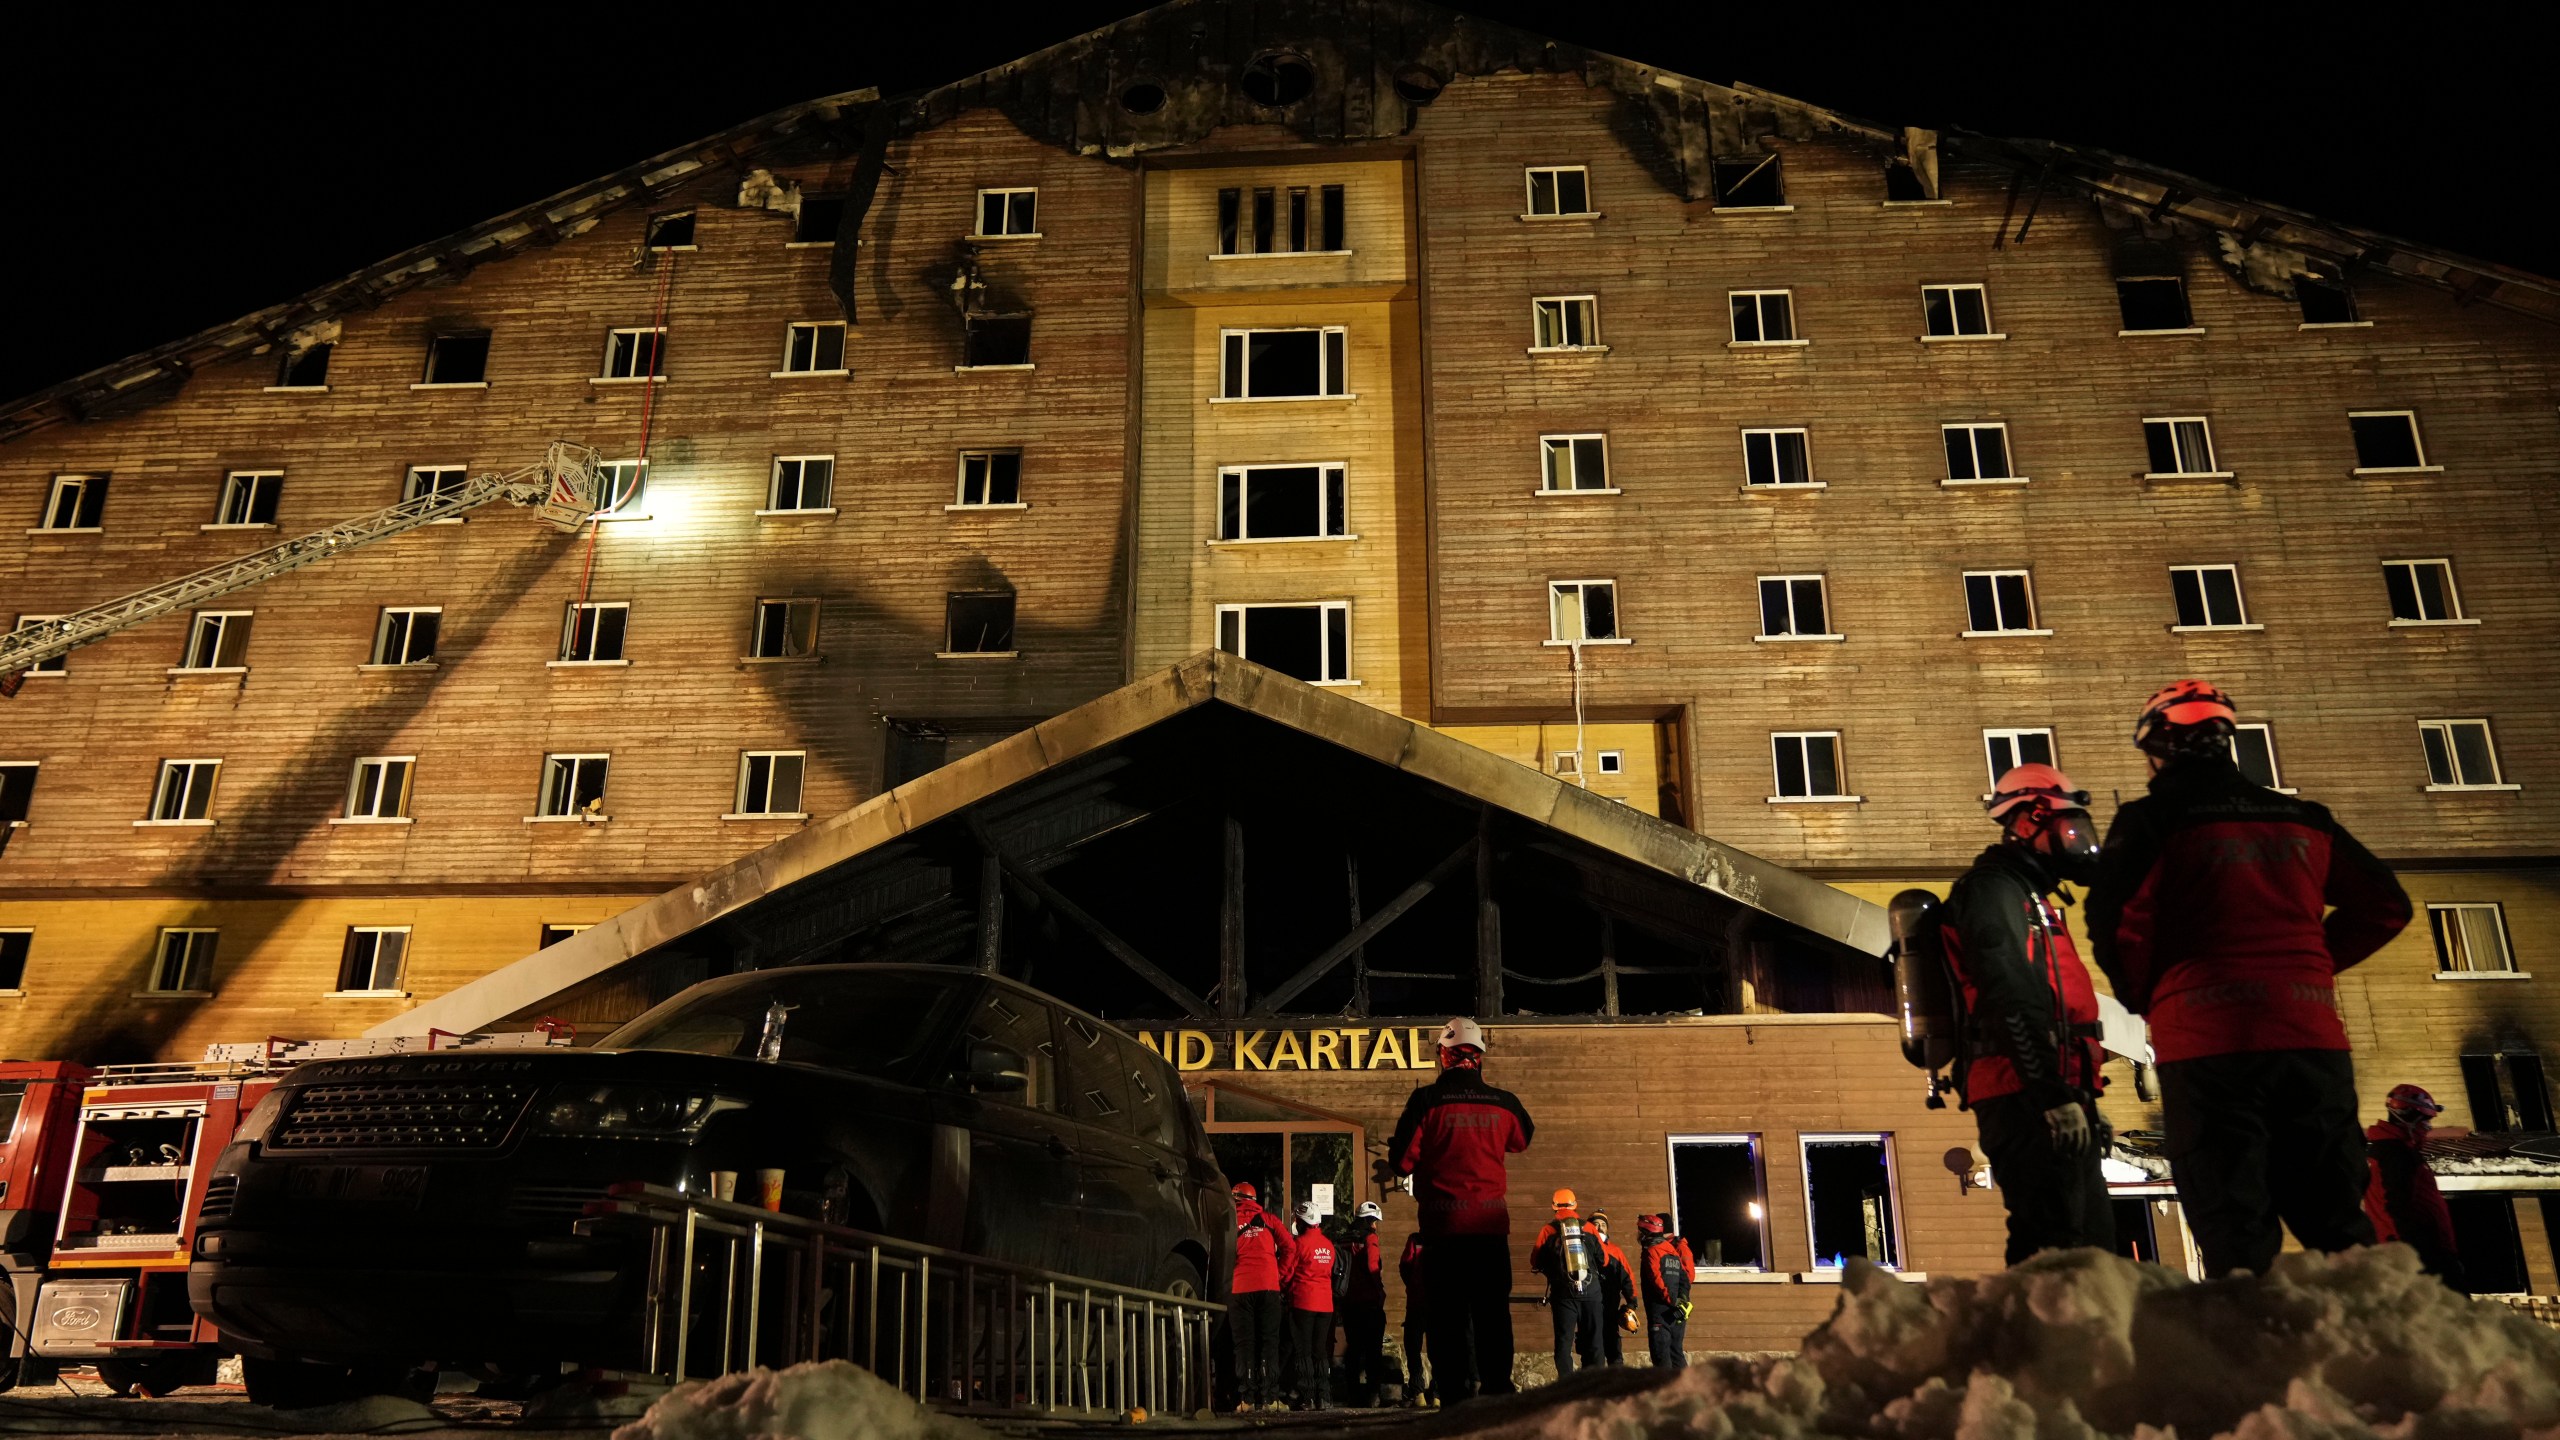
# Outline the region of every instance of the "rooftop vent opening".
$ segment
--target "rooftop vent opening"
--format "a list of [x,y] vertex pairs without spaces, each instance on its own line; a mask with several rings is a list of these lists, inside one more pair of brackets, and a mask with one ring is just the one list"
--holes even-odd
[[1415,106],[1426,106],[1436,100],[1446,86],[1446,79],[1428,68],[1415,65],[1405,67],[1397,71],[1392,80],[1393,89],[1400,98]]
[[1256,57],[1246,65],[1239,83],[1247,97],[1258,105],[1268,108],[1280,108],[1292,105],[1308,97],[1315,87],[1316,75],[1310,63],[1301,56],[1281,52],[1270,52]]
[[1138,116],[1152,115],[1163,109],[1168,100],[1168,94],[1162,86],[1152,82],[1141,81],[1127,86],[1120,92],[1119,103],[1125,112]]

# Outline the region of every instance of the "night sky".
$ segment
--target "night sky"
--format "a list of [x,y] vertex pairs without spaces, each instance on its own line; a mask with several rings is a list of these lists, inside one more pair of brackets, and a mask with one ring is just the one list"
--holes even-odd
[[[0,358],[0,396],[14,396],[291,296],[402,250],[789,103],[870,84],[894,93],[956,79],[1130,14],[1133,3],[962,4],[859,0],[854,5],[328,10],[86,8],[93,21],[50,19],[51,33],[14,32],[0,116],[22,157],[13,222],[0,226],[0,251],[17,311]],[[2560,27],[2513,10],[2397,9],[2390,27],[2349,10],[2034,9],[1952,16],[1950,9],[1575,2],[1467,6],[1474,13],[1711,81],[1745,81],[1874,121],[2052,138],[2115,149],[2261,198],[2547,275],[2560,275],[2550,74]]]

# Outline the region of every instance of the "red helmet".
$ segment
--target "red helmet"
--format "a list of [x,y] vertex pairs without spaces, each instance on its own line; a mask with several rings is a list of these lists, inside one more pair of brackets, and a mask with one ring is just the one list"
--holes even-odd
[[1657,1213],[1648,1213],[1640,1216],[1638,1226],[1640,1233],[1659,1234],[1666,1232],[1666,1225],[1663,1216]]
[[2056,767],[2040,763],[2028,763],[2013,767],[1998,778],[1993,793],[1984,804],[1994,821],[2004,820],[2013,810],[2032,804],[2051,810],[2086,808],[2091,797],[2087,791],[2076,788],[2068,777]]
[[1258,1201],[1258,1190],[1251,1181],[1238,1181],[1231,1186],[1231,1196],[1248,1200]]
[[2219,748],[2233,731],[2237,711],[2230,698],[2207,681],[2189,679],[2172,683],[2150,697],[2139,717],[2133,737],[2135,745],[2147,752],[2164,756],[2197,749]]
[[2442,1108],[2425,1089],[2413,1084],[2401,1084],[2393,1088],[2386,1096],[2386,1109],[2395,1113],[2410,1112],[2432,1119],[2442,1113]]

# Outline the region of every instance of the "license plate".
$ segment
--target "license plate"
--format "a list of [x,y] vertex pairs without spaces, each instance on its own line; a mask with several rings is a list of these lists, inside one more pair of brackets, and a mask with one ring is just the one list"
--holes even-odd
[[287,1191],[296,1198],[410,1209],[419,1207],[426,1185],[426,1166],[303,1166],[293,1168]]

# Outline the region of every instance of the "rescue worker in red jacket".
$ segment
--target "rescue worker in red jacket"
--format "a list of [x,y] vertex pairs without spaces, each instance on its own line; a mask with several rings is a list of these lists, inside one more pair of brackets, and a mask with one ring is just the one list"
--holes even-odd
[[1423,1238],[1418,1231],[1407,1238],[1398,1264],[1406,1302],[1402,1333],[1408,1403],[1420,1409],[1435,1400],[1427,1371],[1428,1297],[1422,1262],[1424,1251]]
[[1235,1265],[1228,1312],[1238,1392],[1238,1412],[1279,1407],[1278,1394],[1283,1313],[1282,1293],[1297,1264],[1297,1247],[1285,1226],[1260,1206],[1255,1185],[1238,1181],[1232,1188],[1237,1228]]
[[2392,873],[2321,806],[2255,786],[2239,773],[2228,748],[2237,713],[2229,697],[2203,681],[2185,679],[2154,694],[2139,716],[2134,737],[2153,767],[2148,795],[2123,805],[2110,828],[2086,913],[2097,959],[2122,1003],[2149,1020],[2173,1177],[2209,1276],[2267,1269],[2288,1226],[2306,1248],[2332,1252],[2374,1240],[2362,1206],[2368,1174],[2349,1044],[2334,998],[2335,975],[2375,952],[2410,921],[2410,901]]
[[2400,1240],[2416,1250],[2426,1270],[2457,1291],[2465,1290],[2465,1278],[2449,1209],[2423,1153],[2424,1141],[2441,1107],[2422,1087],[2402,1083],[2386,1096],[2386,1118],[2365,1130],[2371,1177],[2364,1208],[2383,1238]]
[[1624,1365],[1623,1335],[1632,1331],[1635,1323],[1636,1283],[1634,1271],[1624,1252],[1610,1241],[1607,1212],[1594,1210],[1588,1219],[1602,1252],[1603,1308],[1600,1324],[1602,1359],[1607,1366],[1616,1367]]
[[1685,1326],[1690,1312],[1693,1271],[1683,1244],[1668,1233],[1667,1216],[1649,1213],[1640,1218],[1641,1278],[1651,1364],[1675,1370],[1685,1367]]
[[2001,828],[2001,842],[1986,849],[1955,883],[1941,912],[1941,939],[1967,1015],[1967,1053],[1958,1059],[1957,1086],[1975,1115],[1981,1142],[2007,1213],[2006,1261],[2013,1265],[2045,1249],[2114,1246],[2112,1210],[2100,1164],[2107,1137],[2096,1110],[2102,1060],[2096,989],[2051,898],[2066,879],[2088,884],[2098,863],[2097,829],[2087,809],[2089,796],[2050,764],[2028,763],[2001,774],[1985,809]]
[[1511,1279],[1506,1157],[1530,1145],[1534,1123],[1515,1095],[1485,1083],[1481,1073],[1487,1040],[1474,1020],[1455,1017],[1443,1028],[1437,1049],[1442,1071],[1435,1081],[1412,1092],[1390,1142],[1389,1163],[1394,1172],[1413,1176],[1430,1306],[1428,1322],[1434,1394],[1444,1406],[1463,1402],[1478,1393],[1512,1394],[1513,1335],[1508,1305]]
[[1377,1201],[1363,1201],[1357,1208],[1349,1237],[1343,1242],[1340,1264],[1346,1276],[1339,1319],[1344,1333],[1344,1369],[1350,1403],[1361,1405],[1375,1404],[1377,1389],[1385,1381],[1383,1353],[1386,1293],[1383,1283],[1383,1246],[1378,1231],[1384,1212]]
[[1339,1252],[1336,1241],[1322,1229],[1322,1214],[1311,1200],[1300,1205],[1297,1216],[1295,1264],[1285,1285],[1291,1352],[1297,1368],[1292,1382],[1299,1410],[1330,1410],[1330,1382]]
[[1576,1210],[1576,1197],[1571,1189],[1558,1189],[1553,1196],[1553,1219],[1541,1229],[1532,1247],[1530,1266],[1547,1281],[1546,1301],[1553,1325],[1553,1352],[1557,1379],[1569,1376],[1579,1365],[1587,1367],[1601,1363],[1600,1329],[1614,1319],[1603,1319],[1607,1304],[1601,1241]]

